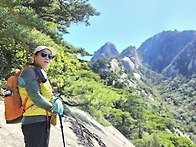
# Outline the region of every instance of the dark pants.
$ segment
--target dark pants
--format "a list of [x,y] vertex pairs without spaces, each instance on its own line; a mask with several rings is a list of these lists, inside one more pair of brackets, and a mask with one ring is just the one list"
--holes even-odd
[[48,122],[46,121],[37,123],[30,124],[26,124],[22,125],[22,130],[24,137],[25,143],[25,147],[48,147],[49,143],[50,131],[50,124],[46,123]]

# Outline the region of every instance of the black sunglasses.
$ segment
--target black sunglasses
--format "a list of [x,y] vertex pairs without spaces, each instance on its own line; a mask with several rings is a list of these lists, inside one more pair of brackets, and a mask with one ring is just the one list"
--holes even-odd
[[46,57],[48,55],[49,60],[50,59],[53,59],[55,57],[51,54],[47,54],[47,52],[43,51],[42,50],[41,55],[42,57]]

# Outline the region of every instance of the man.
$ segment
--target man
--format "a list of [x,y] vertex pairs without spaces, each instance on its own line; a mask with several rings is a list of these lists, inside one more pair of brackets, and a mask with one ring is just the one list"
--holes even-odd
[[63,106],[61,100],[52,98],[52,89],[46,74],[44,70],[49,66],[56,53],[56,49],[51,47],[43,46],[38,46],[34,51],[33,57],[35,62],[30,66],[24,69],[21,73],[19,77],[19,91],[23,104],[26,100],[25,111],[22,120],[22,130],[24,137],[26,147],[48,147],[49,143],[50,127],[50,121],[51,111],[55,111],[57,113],[61,115],[63,114]]

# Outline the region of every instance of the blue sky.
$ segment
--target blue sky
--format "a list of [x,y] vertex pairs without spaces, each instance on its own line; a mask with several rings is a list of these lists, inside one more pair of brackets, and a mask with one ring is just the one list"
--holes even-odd
[[[69,34],[64,35],[64,40],[70,44],[76,47],[81,47],[90,53],[94,53],[96,51],[107,42],[112,42],[116,47],[119,52],[121,52],[125,49],[131,45],[137,48],[147,39],[163,31],[172,30],[176,30],[180,31],[187,30],[196,30],[196,0],[120,0],[89,0],[89,2],[95,9],[102,14],[98,16],[91,17],[89,21],[91,26],[86,26],[82,23],[78,24],[73,24],[68,28]],[[85,59],[88,60],[92,57]]]

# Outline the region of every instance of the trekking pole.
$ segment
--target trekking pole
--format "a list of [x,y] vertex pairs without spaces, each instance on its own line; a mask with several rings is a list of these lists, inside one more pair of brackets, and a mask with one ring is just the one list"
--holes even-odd
[[59,113],[60,124],[62,135],[63,142],[63,146],[65,147],[65,141],[63,129],[62,118],[62,117]]

